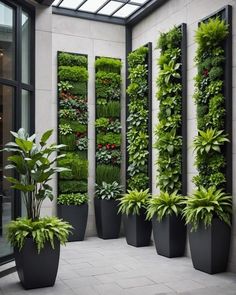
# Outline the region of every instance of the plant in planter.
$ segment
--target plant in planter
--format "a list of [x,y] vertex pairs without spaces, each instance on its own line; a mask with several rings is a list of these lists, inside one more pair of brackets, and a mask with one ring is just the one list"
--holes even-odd
[[190,227],[189,236],[191,255],[194,268],[212,274],[224,271],[226,270],[230,243],[230,229],[231,221],[232,201],[232,197],[225,194],[221,189],[218,191],[214,185],[208,189],[201,187],[190,197],[186,201],[186,206],[183,211],[186,222]]
[[73,227],[73,229],[69,236],[68,241],[80,241],[84,240],[85,232],[87,224],[88,212],[88,196],[87,194],[77,193],[72,193],[68,194],[61,194],[57,199],[58,216],[64,220],[70,223]]
[[8,237],[11,244],[14,248],[16,267],[21,283],[25,289],[38,288],[50,286],[54,285],[57,273],[60,251],[60,243],[64,245],[67,240],[71,227],[68,223],[54,217],[40,218],[40,212],[43,201],[48,198],[53,201],[53,193],[52,188],[48,183],[54,174],[68,170],[69,169],[56,167],[55,162],[59,159],[64,157],[64,155],[54,156],[58,151],[65,146],[56,144],[47,145],[47,142],[54,130],[49,130],[43,134],[38,144],[35,143],[36,135],[29,136],[23,128],[16,132],[11,132],[16,141],[7,143],[3,150],[12,154],[7,158],[10,163],[4,169],[12,169],[17,172],[18,177],[5,177],[12,184],[12,188],[20,191],[27,213],[27,218],[19,218],[15,221],[11,222],[8,229]]
[[156,248],[158,254],[168,257],[176,257],[184,255],[186,239],[186,230],[184,222],[182,219],[182,211],[184,207],[183,203],[184,197],[180,196],[175,192],[170,194],[167,192],[160,192],[160,194],[150,199],[148,204],[147,211],[147,219],[152,221],[154,240]]
[[128,190],[128,193],[121,198],[120,197],[119,212],[124,213],[124,220],[126,240],[128,244],[137,247],[148,246],[150,243],[150,239],[152,227],[150,221],[146,220],[146,210],[151,196],[148,189],[146,190],[134,190],[132,191]]
[[99,238],[108,239],[119,238],[121,219],[121,214],[118,213],[118,206],[119,202],[118,199],[121,195],[123,191],[123,187],[115,181],[111,183],[102,182],[102,185],[96,184],[95,196],[94,201],[95,211],[96,225]]

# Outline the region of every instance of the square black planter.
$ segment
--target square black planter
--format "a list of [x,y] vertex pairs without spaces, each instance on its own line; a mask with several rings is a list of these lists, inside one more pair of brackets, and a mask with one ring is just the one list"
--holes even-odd
[[85,203],[79,206],[75,205],[58,205],[58,216],[64,220],[70,223],[73,227],[72,233],[69,236],[68,240],[69,242],[74,241],[80,241],[84,240],[85,233],[87,224],[88,212],[88,205],[89,204]]
[[140,215],[124,215],[124,224],[126,240],[128,244],[137,247],[149,246],[150,244],[151,233],[152,227],[151,221],[146,220],[146,215],[144,210],[141,210],[141,211]]
[[230,227],[218,218],[213,218],[212,225],[206,229],[202,223],[199,227],[196,232],[189,232],[189,238],[191,255],[194,268],[201,271],[211,274],[219,273],[226,271],[227,267],[229,252],[231,231]]
[[184,255],[186,242],[186,227],[184,222],[180,216],[172,215],[168,215],[160,222],[155,218],[152,219],[153,231],[155,245],[157,253],[160,255],[171,258],[172,257],[179,257]]
[[113,239],[118,238],[120,233],[121,219],[121,214],[118,214],[118,207],[119,201],[111,199],[112,200],[100,199],[95,197],[94,200],[95,211],[96,225],[98,236],[99,238],[106,239]]

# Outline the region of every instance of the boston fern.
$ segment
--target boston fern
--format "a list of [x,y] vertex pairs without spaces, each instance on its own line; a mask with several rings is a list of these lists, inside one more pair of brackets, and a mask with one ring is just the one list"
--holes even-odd
[[170,194],[167,192],[160,192],[160,194],[156,196],[155,196],[149,200],[147,211],[147,219],[151,220],[154,216],[155,217],[160,221],[164,218],[169,215],[173,215],[173,214],[177,216],[181,214],[184,207],[183,203],[184,199],[184,197],[178,195],[176,190],[175,192],[174,192]]
[[135,214],[140,215],[141,211],[141,209],[146,209],[148,205],[149,200],[151,197],[150,192],[149,194],[149,189],[145,190],[141,190],[139,191],[137,190],[130,191],[129,189],[127,194],[126,194],[121,198],[120,199],[119,212],[120,212],[127,215],[131,214],[133,215]]
[[100,185],[96,184],[96,187],[95,194],[97,198],[109,200],[112,199],[116,199],[120,197],[123,191],[123,186],[119,185],[118,183],[114,181],[115,182],[110,183],[102,182],[102,185]]
[[191,231],[196,230],[202,222],[205,227],[209,227],[211,224],[214,217],[217,217],[223,221],[230,226],[231,224],[232,197],[225,194],[221,189],[217,190],[216,187],[212,186],[207,189],[200,187],[191,197],[187,198],[186,202],[186,206],[183,211],[185,219],[186,219],[186,223],[191,225]]

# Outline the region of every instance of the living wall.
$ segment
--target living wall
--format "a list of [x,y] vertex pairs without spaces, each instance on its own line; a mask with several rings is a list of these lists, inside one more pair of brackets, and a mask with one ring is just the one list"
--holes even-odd
[[219,17],[213,17],[204,22],[201,22],[195,35],[195,39],[198,46],[195,59],[198,70],[198,73],[195,78],[195,92],[194,96],[197,109],[197,120],[198,134],[194,141],[194,146],[196,153],[195,164],[199,173],[192,179],[197,187],[203,186],[207,188],[214,185],[215,187],[225,189],[226,179],[226,160],[225,147],[228,140],[225,129],[226,117],[226,97],[224,96],[225,80],[225,41],[229,33],[227,24]]
[[58,139],[60,144],[66,144],[66,149],[61,152],[66,154],[66,157],[59,160],[59,165],[71,169],[71,171],[60,173],[58,186],[59,194],[83,193],[87,193],[88,164],[87,153],[88,144],[87,131],[88,117],[87,94],[87,83],[88,79],[87,62],[87,57],[83,55],[66,53],[67,52],[58,52],[58,95],[59,99],[58,116],[58,123],[59,127],[58,134]]
[[121,94],[121,75],[120,73],[122,64],[119,59],[100,57],[95,60],[96,76],[96,120],[95,124],[96,128],[96,183],[101,185],[102,182],[111,183],[114,181],[120,183],[121,148],[121,129],[120,114],[121,110],[120,106]]
[[148,59],[149,47],[143,46],[132,52],[128,55],[129,77],[130,83],[127,89],[127,93],[129,97],[128,109],[127,128],[127,150],[128,154],[127,163],[127,188],[132,190],[137,189],[137,190],[146,189],[150,186],[149,164],[149,148],[150,138],[148,125],[151,114],[149,112],[149,101],[148,68]]
[[185,159],[182,158],[183,139],[182,132],[182,98],[183,91],[182,78],[182,62],[181,57],[182,53],[181,49],[182,35],[182,31],[181,27],[175,27],[166,33],[161,34],[158,41],[157,47],[160,51],[160,55],[157,62],[159,69],[159,74],[157,80],[158,91],[157,92],[157,99],[159,103],[158,124],[156,127],[155,134],[156,138],[155,147],[158,153],[158,158],[156,163],[157,167],[157,184],[161,191],[165,191],[171,194],[176,191],[182,194],[182,163]]

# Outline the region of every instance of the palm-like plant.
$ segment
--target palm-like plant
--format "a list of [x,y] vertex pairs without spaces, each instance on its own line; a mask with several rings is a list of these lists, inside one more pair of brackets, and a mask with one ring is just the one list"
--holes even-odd
[[193,230],[197,230],[198,226],[202,223],[207,227],[211,225],[213,217],[216,216],[230,226],[231,224],[232,199],[232,197],[225,194],[221,189],[218,190],[213,186],[207,189],[202,187],[198,190],[194,192],[194,194],[185,201],[186,206],[183,210],[183,215],[186,221],[186,224],[190,224]]
[[150,199],[148,204],[147,211],[147,219],[152,219],[155,215],[159,222],[160,221],[165,217],[169,215],[173,215],[173,214],[177,216],[181,214],[184,207],[183,200],[184,202],[184,197],[181,196],[177,194],[177,191],[174,192],[170,194],[167,192],[160,192],[160,194]]
[[126,194],[121,198],[120,197],[119,212],[120,212],[127,215],[131,214],[133,215],[135,214],[140,215],[141,209],[146,209],[148,204],[148,202],[151,196],[149,192],[149,189],[145,190],[139,190],[141,191],[136,190],[130,191],[132,190],[128,190],[128,193]]
[[196,136],[194,140],[194,149],[197,153],[201,154],[208,153],[212,151],[220,152],[221,151],[220,147],[226,142],[230,142],[229,141],[224,133],[223,135],[223,130],[218,131],[215,129],[210,128],[205,131],[203,131],[199,130],[199,135]]

